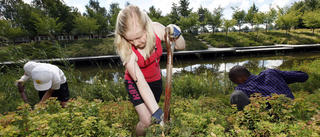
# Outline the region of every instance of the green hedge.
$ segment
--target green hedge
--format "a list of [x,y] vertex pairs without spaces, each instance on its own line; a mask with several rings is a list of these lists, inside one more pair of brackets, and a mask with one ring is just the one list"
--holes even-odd
[[[320,136],[320,125],[319,104],[316,104],[310,100],[316,100],[320,97],[319,93],[309,95],[304,92],[296,93],[296,100],[291,100],[281,95],[275,95],[272,97],[263,97],[257,96],[251,98],[252,103],[246,106],[243,111],[237,111],[237,108],[223,103],[218,97],[200,97],[197,99],[191,99],[176,97],[171,99],[171,106],[170,122],[163,127],[155,124],[147,128],[147,136],[244,136]],[[138,116],[131,103],[120,99],[116,101],[103,102],[99,100],[88,101],[80,97],[79,98],[70,100],[67,108],[61,108],[58,101],[53,98],[46,101],[46,104],[37,104],[33,110],[28,104],[21,104],[16,112],[9,112],[0,116],[0,136],[99,136],[134,136],[135,132],[135,126],[139,120]],[[266,104],[267,100],[271,105],[271,109],[266,109]],[[163,106],[162,102],[159,106]]]
[[260,32],[252,32],[246,33],[230,32],[226,37],[226,34],[221,32],[222,33],[205,33],[201,34],[197,37],[204,40],[209,43],[210,43],[211,46],[220,48],[229,47],[238,47],[259,46],[264,46],[278,44],[288,44],[292,45],[311,44],[319,44],[320,42],[319,35],[319,31],[316,31],[314,36],[311,31],[306,29],[299,29],[297,30],[292,30],[288,33],[286,35],[285,31],[280,30],[276,30],[265,32],[264,31]]

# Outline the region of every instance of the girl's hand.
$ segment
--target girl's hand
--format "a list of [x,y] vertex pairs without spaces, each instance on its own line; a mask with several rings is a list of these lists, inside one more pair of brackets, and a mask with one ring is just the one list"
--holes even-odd
[[169,24],[166,28],[166,32],[170,35],[169,36],[170,41],[177,39],[178,39],[181,34],[181,30],[177,25],[173,24]]

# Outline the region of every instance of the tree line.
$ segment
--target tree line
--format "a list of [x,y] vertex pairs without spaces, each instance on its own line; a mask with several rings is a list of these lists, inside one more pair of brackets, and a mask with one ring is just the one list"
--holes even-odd
[[[66,36],[82,34],[96,35],[100,36],[107,35],[113,32],[115,28],[115,24],[117,16],[121,9],[119,3],[115,2],[110,4],[109,10],[101,6],[99,2],[94,0],[89,0],[89,4],[85,5],[86,12],[82,13],[75,7],[68,6],[61,0],[34,0],[29,4],[25,3],[21,0],[0,0],[0,29],[0,41],[14,41],[14,38],[21,36],[28,37],[33,37],[41,35],[46,35],[54,38],[59,35],[66,35]],[[208,28],[212,29],[212,34],[220,28],[227,34],[230,29],[236,26],[240,34],[244,24],[251,24],[251,31],[260,25],[264,25],[267,33],[268,25],[273,25],[275,28],[289,30],[293,27],[307,27],[313,30],[320,27],[320,0],[306,0],[292,3],[292,5],[283,7],[278,6],[274,7],[270,6],[268,12],[261,12],[254,4],[246,11],[237,7],[232,7],[233,10],[232,19],[227,19],[223,18],[223,13],[224,9],[220,5],[218,8],[210,9],[200,6],[196,12],[193,12],[193,9],[189,7],[189,0],[180,0],[179,3],[172,3],[170,14],[163,15],[161,10],[151,6],[148,11],[145,11],[153,21],[159,22],[165,25],[171,24],[178,24],[185,33],[192,33],[200,28],[202,31],[207,32]],[[130,5],[127,1],[125,6]]]

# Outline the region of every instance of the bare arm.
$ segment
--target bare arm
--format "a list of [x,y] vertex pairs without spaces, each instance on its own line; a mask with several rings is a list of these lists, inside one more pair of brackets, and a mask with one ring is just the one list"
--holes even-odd
[[27,97],[25,93],[25,86],[22,82],[18,82],[18,89],[25,103],[29,103]]
[[50,98],[54,91],[53,89],[49,89],[44,95],[41,100],[40,102],[44,102],[46,99]]
[[[163,25],[157,22],[153,22],[153,28],[155,32],[162,41],[166,40],[165,39],[165,28],[167,28]],[[182,35],[181,34],[177,40],[176,38],[175,48],[178,49],[185,49],[185,41]]]
[[16,80],[16,85],[18,88],[19,92],[21,95],[25,103],[29,103],[27,97],[25,93],[25,82],[28,81],[29,78],[27,74],[25,72],[24,75],[18,80]]
[[154,97],[154,95],[146,80],[143,74],[136,61],[137,60],[137,56],[133,53],[132,52],[131,58],[127,63],[125,66],[133,80],[137,80],[136,84],[139,90],[140,94],[144,101],[146,105],[151,112],[152,113],[156,112],[159,107]]

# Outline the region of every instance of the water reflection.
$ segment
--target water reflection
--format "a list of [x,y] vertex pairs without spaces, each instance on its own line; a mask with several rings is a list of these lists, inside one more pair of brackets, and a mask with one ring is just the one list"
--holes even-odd
[[[244,65],[248,67],[249,68],[253,68],[253,66],[255,66],[260,67],[265,69],[276,68],[280,66],[283,62],[283,60],[263,60],[255,62],[254,61],[253,65],[247,65],[249,64],[253,64],[248,60],[246,61],[245,61],[234,63],[222,63],[218,64],[218,70],[215,71],[224,72],[229,72],[229,71],[233,66],[240,65]],[[178,73],[182,71],[182,70],[192,72],[196,70],[200,67],[204,67],[210,70],[214,69],[216,65],[217,64],[196,64],[181,68],[173,68],[172,73]],[[166,68],[162,69],[161,70],[162,74],[165,75],[166,75]]]
[[[293,54],[268,56],[252,57],[228,57],[212,59],[205,59],[181,60],[177,61],[177,60],[173,62],[173,69],[172,71],[174,75],[178,75],[184,73],[200,74],[206,71],[210,71],[215,74],[221,74],[229,71],[233,66],[237,65],[241,65],[247,67],[250,71],[252,70],[257,71],[261,71],[266,69],[283,67],[286,68],[291,68],[294,61],[298,61],[311,60],[320,58],[320,53],[295,53]],[[77,66],[76,69],[80,71],[81,75],[80,79],[89,82],[93,82],[93,77],[98,75],[101,79],[105,79],[118,82],[119,78],[124,76],[125,68],[122,66],[109,64],[104,66]],[[166,76],[166,61],[162,60],[160,65],[161,67],[161,72],[163,76]]]

